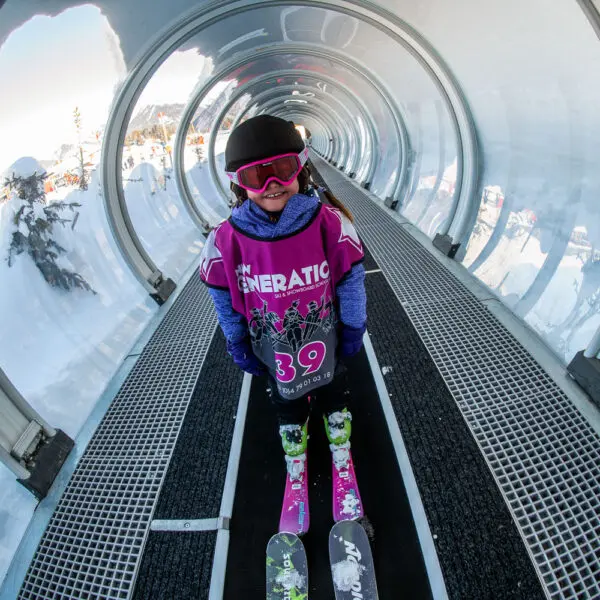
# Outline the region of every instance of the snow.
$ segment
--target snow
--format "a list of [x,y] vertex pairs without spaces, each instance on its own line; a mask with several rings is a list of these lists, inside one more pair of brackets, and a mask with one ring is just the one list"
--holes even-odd
[[334,443],[343,439],[346,437],[346,433],[344,423],[347,420],[351,421],[352,417],[351,413],[347,411],[337,411],[328,415],[329,432],[330,440]]
[[392,372],[393,368],[392,366],[383,366],[381,369],[384,376],[388,374],[390,372]]
[[[210,170],[206,161],[198,162],[192,146],[187,146],[184,153],[184,166],[186,170],[186,178],[192,196],[207,220],[212,224],[216,224],[229,216],[230,209],[222,198],[221,194],[210,174]],[[229,182],[224,173],[224,153],[227,140],[230,132],[220,132],[215,139],[215,164],[225,190],[229,189]],[[209,137],[205,135],[204,156],[208,154]]]
[[[27,253],[16,256],[12,268],[5,261],[14,227],[13,216],[22,203],[13,192],[7,202],[0,203],[0,350],[0,364],[5,373],[32,406],[52,425],[75,437],[111,378],[158,308],[124,262],[113,238],[101,196],[97,166],[92,165],[88,190],[61,186],[46,196],[47,205],[59,201],[81,203],[75,227],[55,225],[52,236],[67,252],[58,258],[61,265],[82,275],[97,294],[78,289],[66,291],[49,286]],[[163,272],[177,283],[203,247],[204,238],[194,225],[181,201],[169,168],[163,169],[159,153],[152,155],[150,145],[132,149],[135,163],[133,170],[123,172],[124,179],[142,179],[135,182],[124,181],[126,202],[133,223],[145,249]],[[4,465],[0,465],[0,583],[4,577],[10,561],[36,507],[35,498],[16,482],[14,475]],[[18,159],[7,172],[25,176],[45,171],[33,158]],[[220,221],[227,213],[223,203],[213,220]],[[72,220],[75,214],[66,209],[60,215]],[[34,205],[35,210],[43,212],[43,205]]]
[[331,413],[328,417],[328,421],[330,426],[334,426],[343,424],[345,420],[351,420],[351,413],[347,412],[338,411]]
[[34,202],[33,205],[32,210],[33,216],[35,220],[40,219],[44,220],[47,218],[46,214],[44,210],[44,206],[42,203],[38,202]]
[[29,177],[35,173],[39,175],[46,173],[46,169],[41,166],[37,160],[31,157],[22,157],[17,160],[9,167],[5,170],[0,181],[4,181],[5,178],[9,178],[13,175],[22,177],[24,178]]
[[282,572],[276,577],[276,583],[280,584],[286,591],[291,591],[295,589],[301,589],[305,587],[306,583],[306,577],[302,575],[295,569],[287,569]]
[[20,219],[18,226],[18,231],[25,236],[29,236],[29,228],[27,224],[24,219]]
[[360,583],[360,579],[365,569],[364,565],[360,565],[354,560],[347,559],[332,565],[332,575],[335,588],[340,591],[352,591],[353,586],[356,587]]
[[351,446],[349,441],[343,444],[330,444],[330,449],[332,453],[332,458],[334,463],[337,470],[339,470],[343,468],[347,468],[348,464],[350,447]]
[[[507,224],[495,249],[475,271],[475,276],[488,286],[509,308],[517,311],[518,316],[524,319],[567,364],[576,352],[586,347],[600,323],[598,308],[600,281],[597,272],[584,276],[585,267],[592,268],[600,256],[593,248],[594,234],[588,209],[582,207],[578,222],[587,222],[586,226],[575,225],[570,233],[571,237],[559,263],[548,276],[547,282],[534,305],[523,311],[519,303],[546,267],[550,242],[558,234],[547,225],[536,229],[537,218],[534,212],[527,208],[509,213]],[[470,239],[463,263],[467,268],[473,264],[489,240],[499,219],[501,204],[492,200],[481,204],[474,232]],[[487,186],[498,194],[502,190],[497,186]]]

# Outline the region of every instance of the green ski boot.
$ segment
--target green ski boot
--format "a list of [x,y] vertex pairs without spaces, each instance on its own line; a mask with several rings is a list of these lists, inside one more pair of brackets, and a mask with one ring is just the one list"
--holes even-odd
[[307,422],[303,425],[294,424],[290,425],[281,425],[279,428],[279,433],[281,437],[284,451],[287,456],[293,457],[301,455],[305,453],[307,448]]

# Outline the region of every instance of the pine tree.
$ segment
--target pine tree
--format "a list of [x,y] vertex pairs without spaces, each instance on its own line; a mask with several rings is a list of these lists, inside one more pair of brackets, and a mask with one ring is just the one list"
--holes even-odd
[[79,188],[84,191],[88,189],[88,175],[86,170],[81,139],[82,134],[81,131],[81,115],[78,107],[75,108],[73,115],[78,137],[78,152],[79,168],[80,172],[79,177]]
[[204,151],[201,145],[203,142],[203,137],[200,135],[195,135],[190,141],[194,146],[193,150],[196,155],[198,164],[201,163],[204,157]]
[[197,162],[200,163],[204,157],[203,150],[203,149],[200,145],[196,145],[194,149],[194,151],[197,157]]
[[68,290],[75,287],[96,293],[81,275],[60,267],[56,262],[59,255],[65,253],[65,249],[52,239],[53,226],[57,223],[64,226],[72,220],[60,217],[60,211],[68,209],[72,212],[82,205],[75,203],[57,202],[47,205],[44,190],[44,181],[47,175],[35,172],[28,176],[13,175],[4,184],[23,201],[13,220],[16,229],[13,233],[7,259],[10,268],[14,265],[16,256],[27,252],[46,280],[50,285]]

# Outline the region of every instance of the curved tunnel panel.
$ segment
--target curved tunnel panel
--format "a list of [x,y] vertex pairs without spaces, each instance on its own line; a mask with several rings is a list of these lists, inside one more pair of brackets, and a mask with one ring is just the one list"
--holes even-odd
[[[501,302],[538,333],[554,354],[566,363],[600,331],[600,176],[597,163],[600,152],[600,84],[591,74],[600,71],[597,5],[586,1],[549,7],[542,2],[464,0],[459,7],[442,3],[381,2],[377,5],[346,1],[197,4],[180,0],[150,9],[140,0],[120,6],[101,0],[83,6],[69,0],[27,4],[9,0],[0,3],[0,72],[9,102],[0,119],[3,146],[0,150],[0,218],[1,229],[0,366],[26,399],[53,425],[75,437],[121,363],[140,353],[134,343],[158,308],[147,294],[168,278],[183,284],[202,248],[206,231],[229,214],[231,199],[223,169],[224,149],[231,128],[247,116],[267,112],[293,119],[310,129],[312,149],[369,191],[373,200],[389,207],[431,239],[441,235],[459,246],[456,259],[489,289],[488,305]],[[1,579],[35,505],[0,465],[4,556],[0,562]],[[56,256],[39,261],[31,250],[36,226],[44,227],[52,222],[44,241]],[[23,197],[38,192],[39,203]]]

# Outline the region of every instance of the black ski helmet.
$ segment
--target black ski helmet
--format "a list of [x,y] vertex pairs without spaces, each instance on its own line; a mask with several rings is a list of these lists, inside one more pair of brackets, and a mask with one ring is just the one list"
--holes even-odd
[[235,128],[228,139],[225,151],[225,170],[230,171],[235,171],[243,165],[268,157],[292,152],[299,153],[304,150],[305,146],[301,136],[296,129],[292,121],[288,121],[271,115],[260,115],[246,120]]

